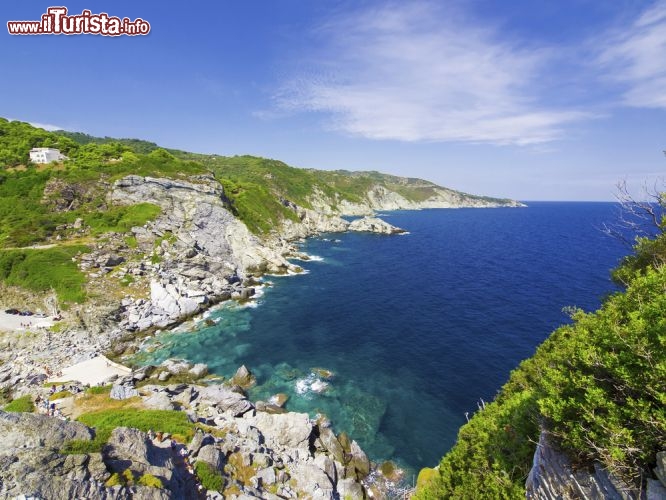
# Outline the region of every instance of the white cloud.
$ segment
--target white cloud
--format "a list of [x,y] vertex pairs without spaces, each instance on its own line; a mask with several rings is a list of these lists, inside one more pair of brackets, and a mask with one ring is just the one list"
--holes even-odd
[[312,56],[319,58],[312,69],[289,80],[275,98],[281,110],[325,112],[331,116],[330,127],[352,135],[375,139],[390,139],[406,141],[459,141],[525,145],[548,142],[561,137],[564,125],[593,116],[575,109],[552,109],[539,103],[539,94],[548,83],[547,64],[554,54],[542,47],[524,47],[500,37],[496,28],[474,24],[457,12],[446,12],[432,4],[405,2],[336,18],[320,28],[317,33],[324,46]]
[[630,25],[621,29],[617,29],[607,35],[604,41],[605,48],[601,50],[598,62],[605,72],[606,78],[622,85],[623,91],[623,103],[629,106],[666,109],[666,1],[660,1],[655,3],[645,11]]
[[41,123],[37,122],[27,122],[31,125],[35,127],[44,129],[48,131],[64,130],[63,129],[63,127],[57,125]]
[[[48,131],[64,130],[64,127],[62,127],[57,125],[35,122],[26,122],[28,123],[34,127],[44,129]],[[14,118],[8,118],[9,121],[21,121],[23,120],[18,120]]]

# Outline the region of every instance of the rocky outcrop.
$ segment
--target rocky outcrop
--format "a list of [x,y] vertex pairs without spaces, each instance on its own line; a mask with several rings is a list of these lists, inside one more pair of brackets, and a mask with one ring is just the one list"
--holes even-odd
[[[193,418],[213,429],[210,434],[198,432],[187,446],[191,461],[201,461],[216,469],[224,479],[225,488],[261,498],[271,498],[269,490],[284,498],[292,498],[304,494],[312,498],[337,499],[349,495],[353,498],[365,498],[363,481],[370,472],[370,464],[365,454],[355,441],[342,440],[347,447],[346,451],[326,421],[312,421],[307,414],[290,412],[276,413],[259,410],[260,404],[253,404],[242,394],[225,385],[215,384],[209,385],[176,384],[168,386],[150,385],[141,387],[144,403],[158,396],[177,404]],[[131,440],[132,448],[126,448],[119,455],[132,457],[133,463],[153,463],[150,453],[138,438]],[[114,437],[114,450],[119,447]],[[118,431],[122,437],[128,432]]]
[[200,176],[189,181],[133,176],[128,176],[115,182],[109,200],[117,204],[152,203],[162,208],[162,214],[154,221],[143,227],[132,228],[139,246],[145,249],[147,256],[142,265],[150,278],[150,300],[129,300],[123,304],[123,327],[128,330],[142,330],[152,326],[163,327],[173,324],[198,312],[212,304],[236,295],[240,298],[250,295],[242,285],[247,270],[258,269],[268,272],[285,273],[296,269],[281,254],[250,233],[246,226],[228,210],[228,201],[220,184],[211,176]]
[[568,457],[554,447],[545,431],[542,430],[537,448],[534,455],[533,465],[526,482],[527,499],[544,500],[573,500],[581,498],[598,498],[624,500],[629,500],[647,498],[666,498],[666,488],[658,481],[648,481],[648,487],[646,492],[642,492],[626,484],[603,468],[599,463],[595,463],[591,469],[581,468],[574,468]]
[[348,231],[361,232],[369,232],[388,235],[404,233],[405,231],[390,224],[376,217],[362,217],[364,218],[357,219],[351,222],[348,227]]

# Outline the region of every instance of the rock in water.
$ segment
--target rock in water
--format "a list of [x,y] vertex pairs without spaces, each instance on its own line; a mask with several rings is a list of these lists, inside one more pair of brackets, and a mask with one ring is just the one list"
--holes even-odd
[[233,385],[234,384],[246,389],[254,385],[256,381],[255,377],[251,373],[245,365],[241,365],[236,372],[231,381]]
[[351,459],[349,465],[356,470],[356,474],[359,479],[365,478],[369,474],[370,470],[370,463],[365,453],[354,439],[350,446]]
[[397,234],[406,232],[402,229],[394,226],[376,217],[365,217],[352,221],[349,225],[349,231],[362,232],[370,232],[382,234]]

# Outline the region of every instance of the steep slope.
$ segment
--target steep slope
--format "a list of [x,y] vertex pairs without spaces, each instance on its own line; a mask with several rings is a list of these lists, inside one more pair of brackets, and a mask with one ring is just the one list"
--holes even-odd
[[610,296],[595,313],[573,312],[573,325],[560,327],[538,349],[533,357],[525,361],[514,371],[496,398],[460,429],[457,442],[436,468],[422,471],[416,498],[525,498],[528,475],[528,498],[620,498],[638,498],[647,483],[655,499],[666,493],[654,479],[659,454],[664,450],[666,439],[666,271],[665,234],[654,240],[642,240],[637,247],[637,254],[628,258],[617,272],[627,286],[626,291]]

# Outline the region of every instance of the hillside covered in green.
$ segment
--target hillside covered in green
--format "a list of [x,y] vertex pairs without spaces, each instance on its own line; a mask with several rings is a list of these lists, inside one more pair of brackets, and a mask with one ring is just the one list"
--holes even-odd
[[617,477],[636,488],[653,474],[657,453],[666,449],[666,233],[666,217],[659,221],[660,235],[654,239],[644,238],[638,240],[635,250],[614,273],[614,278],[627,288],[606,299],[598,311],[589,314],[579,310],[572,312],[573,323],[559,328],[539,347],[533,357],[524,361],[514,370],[494,401],[477,413],[460,429],[456,444],[442,459],[437,469],[424,469],[420,476],[416,498],[524,498],[526,480],[541,430],[545,428],[559,447],[581,468],[597,461]]
[[[86,252],[93,239],[107,233],[128,233],[133,226],[140,226],[160,215],[159,207],[145,203],[129,206],[112,205],[107,198],[114,181],[132,175],[192,180],[201,175],[213,176],[223,186],[229,209],[257,235],[264,236],[278,230],[283,220],[299,221],[292,204],[311,209],[313,195],[334,212],[339,202],[364,203],[370,189],[379,188],[396,193],[408,200],[417,202],[427,199],[439,189],[459,200],[490,201],[500,204],[511,201],[472,196],[446,189],[424,180],[403,178],[372,172],[321,171],[295,168],[277,160],[247,156],[226,157],[217,155],[207,155],[162,148],[151,142],[135,139],[100,138],[81,133],[64,131],[50,132],[23,122],[0,119],[0,282],[36,292],[55,291],[63,302],[81,302],[86,299],[84,278],[71,259],[80,253]],[[57,147],[68,159],[46,165],[31,163],[29,153],[35,147]],[[47,273],[35,263],[52,262]]]

